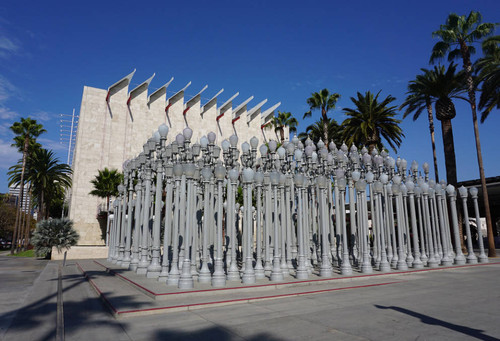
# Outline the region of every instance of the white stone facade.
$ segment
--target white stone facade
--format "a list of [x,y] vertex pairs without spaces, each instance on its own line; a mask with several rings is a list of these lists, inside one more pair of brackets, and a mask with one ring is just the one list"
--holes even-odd
[[[129,92],[128,86],[133,73],[113,85],[107,90],[84,86],[73,161],[73,182],[71,194],[69,216],[80,236],[79,245],[104,245],[97,217],[99,204],[105,207],[104,201],[88,194],[93,188],[90,181],[95,177],[100,169],[107,167],[121,170],[125,160],[134,157],[142,151],[143,145],[161,123],[166,123],[170,129],[167,141],[171,141],[188,125],[193,131],[193,143],[211,131],[216,133],[218,143],[235,133],[239,138],[239,145],[254,136],[258,137],[261,143],[270,139],[280,140],[273,129],[262,129],[270,120],[279,103],[265,110],[261,110],[266,101],[251,105],[252,98],[238,102],[237,96],[233,96],[221,106],[217,105],[217,94],[201,107],[201,94],[206,87],[188,101],[184,97],[187,86],[167,99],[166,90],[170,82],[148,95],[148,88],[153,76]],[[285,136],[289,135],[288,128],[285,128]],[[233,106],[236,102],[240,104]]]

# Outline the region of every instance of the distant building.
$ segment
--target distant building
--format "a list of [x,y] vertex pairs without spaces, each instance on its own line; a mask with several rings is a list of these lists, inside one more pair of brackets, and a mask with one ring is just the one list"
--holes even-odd
[[[30,203],[31,205],[30,197],[28,194],[29,188],[27,184],[24,187],[23,195],[22,210],[27,214],[30,210]],[[18,186],[10,186],[9,189],[9,194],[13,199],[14,197],[14,204],[17,206],[20,199],[20,187]]]
[[[217,144],[235,133],[239,138],[238,145],[254,136],[259,138],[260,142],[278,138],[273,130],[264,129],[270,122],[279,103],[263,110],[266,99],[251,107],[247,107],[254,96],[246,99],[233,108],[233,102],[238,95],[238,92],[218,107],[217,99],[222,90],[202,105],[201,93],[206,90],[206,86],[190,99],[185,100],[184,93],[191,82],[171,96],[167,97],[167,88],[173,79],[149,94],[148,88],[153,76],[129,92],[128,86],[135,71],[111,86],[107,90],[84,86],[72,166],[73,170],[73,178],[70,201],[69,216],[80,236],[79,245],[104,245],[103,233],[96,218],[104,206],[104,200],[88,195],[92,188],[91,181],[101,168],[115,168],[121,171],[124,161],[136,156],[142,151],[143,145],[152,134],[164,122],[170,129],[167,141],[171,141],[188,125],[193,131],[193,142],[212,131],[217,135]],[[286,127],[285,136],[289,133]]]

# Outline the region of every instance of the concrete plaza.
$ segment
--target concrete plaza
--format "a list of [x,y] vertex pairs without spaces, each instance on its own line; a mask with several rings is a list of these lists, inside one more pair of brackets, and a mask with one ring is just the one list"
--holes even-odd
[[[342,289],[315,294],[260,301],[161,314],[115,319],[72,261],[62,268],[60,262],[0,256],[0,340],[52,340],[64,336],[66,340],[303,340],[495,340],[500,340],[500,292],[498,282],[500,275],[500,259],[490,259],[491,264],[406,274],[392,274],[383,281],[377,277],[356,278],[356,283]],[[283,294],[294,288],[281,288],[278,293]],[[327,289],[337,284],[325,283],[323,288]],[[57,273],[61,267],[61,282]],[[131,299],[125,295],[121,298],[126,301]],[[58,282],[61,290],[58,296]]]

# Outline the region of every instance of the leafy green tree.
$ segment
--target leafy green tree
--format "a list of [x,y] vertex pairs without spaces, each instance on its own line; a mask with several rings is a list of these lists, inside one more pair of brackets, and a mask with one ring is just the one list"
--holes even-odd
[[20,191],[18,208],[12,242],[11,254],[13,254],[18,244],[15,240],[18,238],[19,226],[19,220],[22,209],[22,205],[24,193],[24,183],[25,185],[24,175],[26,164],[31,150],[35,149],[37,145],[36,140],[37,137],[46,131],[41,124],[38,124],[37,121],[29,118],[21,118],[19,122],[15,122],[10,128],[15,135],[14,142],[11,146],[17,147],[22,154],[22,164],[20,181],[19,182],[20,186]]
[[489,256],[493,258],[496,254],[494,244],[492,223],[487,190],[483,164],[477,118],[476,105],[476,89],[473,77],[473,67],[470,56],[476,52],[474,44],[492,35],[495,28],[498,24],[494,23],[483,23],[481,14],[476,11],[471,11],[468,16],[453,13],[449,15],[444,25],[440,25],[439,30],[433,32],[432,35],[440,39],[434,46],[431,54],[430,63],[442,58],[447,54],[449,61],[460,59],[463,61],[463,66],[465,74],[468,95],[471,108],[475,139],[478,163],[482,188],[487,223],[489,246]]
[[323,130],[324,134],[323,139],[325,144],[328,144],[328,124],[330,120],[328,116],[329,112],[334,109],[337,103],[340,98],[340,94],[336,93],[332,93],[326,88],[320,91],[312,93],[311,97],[307,99],[307,103],[311,109],[304,114],[303,118],[312,117],[312,111],[320,111],[321,115],[321,121],[324,126]]
[[73,227],[73,223],[70,219],[65,218],[61,219],[43,220],[39,222],[32,238],[36,256],[45,256],[51,253],[53,247],[56,247],[59,253],[64,249],[68,249],[72,246],[76,245],[79,239],[79,236],[77,232]]
[[[427,109],[431,130],[432,140],[434,144],[433,133],[432,103],[435,103],[436,112],[436,116],[441,122],[447,179],[448,183],[457,184],[456,160],[455,156],[452,120],[456,115],[456,111],[452,99],[459,99],[468,100],[463,95],[465,91],[464,73],[456,73],[456,65],[452,63],[446,68],[443,66],[435,66],[432,70],[420,69],[425,73],[422,75],[418,75],[415,81],[411,81],[408,88],[408,96],[400,108],[408,107],[403,116],[404,118],[412,112],[415,112],[413,119],[416,120],[424,109]],[[435,170],[437,173],[437,162],[435,154],[435,149],[433,149],[434,154]]]
[[400,108],[400,111],[406,107],[403,118],[406,118],[409,114],[414,113],[413,117],[413,121],[416,121],[424,110],[427,110],[431,140],[433,154],[435,178],[436,182],[439,182],[439,177],[437,159],[435,142],[434,131],[434,121],[432,108],[433,98],[430,90],[432,82],[431,71],[422,68],[423,74],[417,75],[415,79],[409,82],[407,96]]
[[318,143],[319,141],[324,139],[326,135],[327,141],[333,141],[337,145],[342,144],[342,133],[341,126],[334,119],[330,119],[327,123],[327,130],[325,135],[324,131],[325,125],[322,119],[308,126],[305,131],[299,134],[298,138],[304,143],[308,136],[313,142]]
[[115,197],[119,194],[118,190],[118,186],[123,180],[123,174],[116,169],[111,169],[111,170],[106,167],[102,170],[98,170],[98,173],[95,177],[91,182],[95,188],[88,194],[102,198],[106,198],[106,212],[109,212],[109,202],[111,197]]
[[296,132],[298,123],[297,119],[289,112],[284,112],[278,111],[278,115],[273,117],[271,123],[268,127],[274,128],[275,132],[279,134],[282,144],[285,139],[284,131],[285,127],[289,126],[289,132]]
[[482,110],[480,122],[483,123],[493,109],[500,109],[500,36],[495,36],[485,40],[482,45],[485,56],[476,62],[476,70],[479,74],[478,79],[478,83],[481,83],[481,93],[478,105],[479,109]]
[[355,109],[345,108],[344,112],[348,117],[342,124],[342,133],[343,139],[348,144],[362,145],[367,146],[370,153],[374,148],[383,149],[382,138],[384,138],[394,151],[400,146],[404,135],[400,126],[401,120],[395,119],[397,106],[388,106],[396,99],[390,95],[380,102],[378,100],[380,92],[374,96],[369,90],[364,95],[358,92],[357,98],[351,97],[351,100],[356,107]]
[[[25,171],[25,178],[30,182],[39,210],[39,217],[47,219],[50,205],[55,198],[63,196],[66,189],[71,187],[71,177],[72,171],[69,165],[59,162],[53,151],[41,148],[35,150],[28,160]],[[19,162],[18,164],[11,167],[8,173],[9,177],[9,185],[16,184],[20,181],[20,170],[22,166]]]

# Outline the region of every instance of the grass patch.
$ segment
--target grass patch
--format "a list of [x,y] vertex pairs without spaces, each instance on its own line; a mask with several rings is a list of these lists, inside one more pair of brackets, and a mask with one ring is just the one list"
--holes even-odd
[[13,255],[9,254],[9,256],[22,257],[35,257],[34,250],[28,250],[14,254]]

